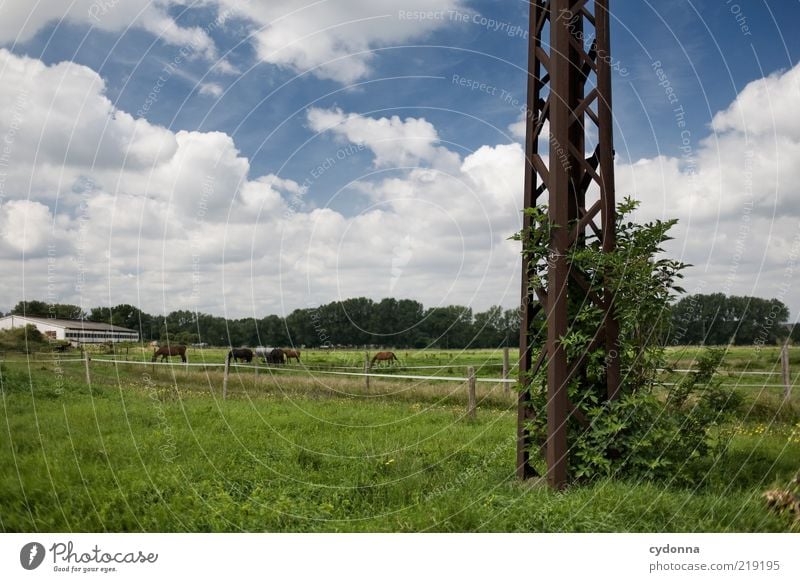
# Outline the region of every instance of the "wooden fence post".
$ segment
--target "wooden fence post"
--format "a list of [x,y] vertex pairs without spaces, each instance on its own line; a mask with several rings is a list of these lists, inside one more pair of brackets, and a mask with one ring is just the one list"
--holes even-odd
[[365,386],[367,391],[371,390],[370,389],[370,366],[369,353],[365,351],[365,362],[364,366],[365,380]]
[[[507,380],[509,376],[509,348],[504,346],[503,354],[503,358],[502,379]],[[504,391],[509,391],[509,387],[508,383],[504,383]]]
[[784,387],[783,393],[784,399],[789,399],[791,395],[791,380],[789,364],[789,341],[788,338],[783,345],[781,351],[781,359],[782,375]]
[[84,348],[84,355],[85,371],[86,383],[88,387],[91,387],[90,364],[89,365],[90,360],[89,353]]
[[469,367],[467,371],[468,375],[468,407],[467,409],[468,417],[474,419],[476,416],[476,384],[475,371],[474,367]]
[[223,386],[223,400],[227,399],[227,389],[229,376],[230,362],[230,357],[226,357],[224,369]]

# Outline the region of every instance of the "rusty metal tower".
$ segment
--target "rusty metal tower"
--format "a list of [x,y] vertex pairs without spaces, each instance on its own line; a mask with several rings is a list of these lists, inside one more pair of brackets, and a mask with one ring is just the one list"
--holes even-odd
[[[520,380],[522,384],[518,405],[517,476],[523,479],[538,475],[530,462],[531,449],[542,444],[533,442],[525,423],[534,415],[543,413],[531,409],[528,374],[547,366],[547,440],[544,444],[548,483],[556,489],[566,485],[569,449],[568,420],[572,414],[579,415],[568,398],[567,387],[570,380],[581,374],[582,360],[569,361],[560,340],[569,331],[568,298],[594,302],[605,312],[604,325],[596,331],[591,346],[606,346],[607,398],[616,398],[620,383],[620,367],[617,349],[618,327],[613,314],[613,289],[604,289],[602,295],[592,292],[583,276],[568,263],[568,252],[573,246],[582,244],[589,230],[601,240],[604,253],[615,249],[615,208],[611,98],[611,69],[608,0],[531,0],[528,57],[526,160],[524,183],[524,207],[528,208],[546,202],[550,224],[559,227],[552,230],[546,287],[530,288],[530,266],[523,255],[520,351]],[[547,338],[544,346],[531,345],[534,340],[529,332],[535,317],[540,311],[546,318]],[[587,157],[586,144],[591,135],[587,123],[596,126],[597,146]],[[540,138],[549,138],[549,146],[540,151]],[[524,231],[531,227],[531,218],[525,215]],[[548,123],[550,136],[543,135]]]

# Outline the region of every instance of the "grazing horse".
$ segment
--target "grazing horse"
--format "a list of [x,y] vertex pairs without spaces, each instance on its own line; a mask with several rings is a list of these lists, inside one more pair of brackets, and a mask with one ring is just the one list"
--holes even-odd
[[286,357],[287,363],[289,359],[294,358],[299,365],[300,361],[300,350],[290,349],[281,349]]
[[389,351],[383,351],[375,354],[371,361],[371,365],[374,365],[376,361],[381,362],[387,362],[387,364],[391,365],[395,362],[400,362],[393,352]]
[[233,359],[235,363],[241,360],[247,363],[251,362],[254,356],[253,351],[247,348],[234,348],[229,351],[227,358],[229,360]]
[[266,362],[270,364],[282,364],[286,363],[286,356],[284,352],[281,348],[273,348],[269,353],[266,358]]
[[186,345],[174,345],[172,346],[164,346],[154,351],[151,362],[155,362],[158,356],[161,356],[163,362],[171,356],[180,355],[182,362],[187,363],[186,352]]
[[285,363],[286,355],[283,349],[277,348],[259,347],[255,349],[255,356],[263,359],[264,363],[269,364],[281,364]]

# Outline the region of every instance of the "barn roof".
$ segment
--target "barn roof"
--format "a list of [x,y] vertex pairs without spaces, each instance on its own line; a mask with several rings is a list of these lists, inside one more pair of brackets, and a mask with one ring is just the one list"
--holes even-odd
[[75,329],[87,331],[105,331],[126,332],[139,333],[135,330],[102,322],[96,322],[85,320],[78,320],[28,316],[18,315],[6,316],[9,317],[14,317],[33,322],[39,322],[67,329]]

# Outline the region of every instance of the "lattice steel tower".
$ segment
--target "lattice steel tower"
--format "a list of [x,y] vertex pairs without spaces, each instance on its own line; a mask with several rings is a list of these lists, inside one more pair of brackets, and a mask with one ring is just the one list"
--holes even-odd
[[[538,475],[530,462],[531,448],[541,444],[533,443],[525,422],[538,412],[531,409],[528,374],[547,366],[547,439],[546,444],[547,482],[558,489],[566,483],[569,446],[567,420],[576,411],[568,399],[567,386],[570,380],[580,374],[584,363],[579,359],[570,362],[559,340],[568,333],[568,298],[592,302],[605,311],[604,325],[594,335],[592,346],[605,345],[607,398],[616,398],[620,382],[620,365],[617,351],[618,327],[613,314],[613,289],[603,289],[602,296],[589,290],[589,284],[578,271],[571,268],[567,257],[570,247],[581,244],[590,229],[601,241],[603,252],[613,251],[615,246],[615,209],[611,96],[611,69],[608,0],[530,0],[529,57],[524,205],[526,209],[544,201],[547,205],[550,224],[561,227],[552,229],[547,274],[547,288],[530,289],[530,267],[523,255],[520,351],[520,378],[523,385],[518,404],[517,475],[523,479]],[[529,333],[535,316],[541,310],[546,318],[547,338],[534,361],[532,357],[532,338]],[[597,145],[592,154],[586,156],[587,122],[597,127]],[[539,141],[547,121],[549,125],[548,164],[543,160]],[[523,226],[526,231],[532,223],[527,215]]]

